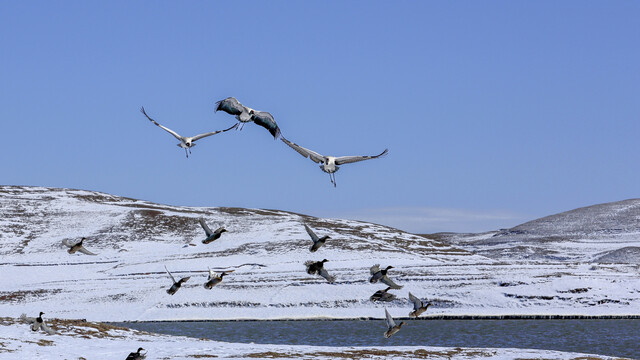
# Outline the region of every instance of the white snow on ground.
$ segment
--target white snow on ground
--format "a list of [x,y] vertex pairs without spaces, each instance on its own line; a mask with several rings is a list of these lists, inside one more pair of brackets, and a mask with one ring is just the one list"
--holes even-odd
[[153,334],[108,326],[103,324],[64,320],[48,320],[57,333],[53,335],[47,335],[41,332],[33,333],[28,326],[10,318],[0,318],[0,359],[79,359],[125,359],[128,354],[142,347],[147,351],[147,360],[164,359],[253,359],[257,358],[280,359],[381,359],[385,358],[402,359],[460,360],[481,359],[499,360],[514,359],[602,360],[615,358],[601,356],[541,350],[513,349],[491,349],[420,347],[326,347],[249,344],[227,343],[201,339]]
[[[636,263],[597,263],[592,260],[625,247],[640,247],[633,225],[605,238],[590,235],[568,241],[549,237],[524,247],[502,233],[426,238],[383,226],[355,221],[316,218],[282,211],[232,208],[196,208],[161,205],[89,191],[26,187],[0,186],[0,315],[17,318],[22,312],[34,317],[40,310],[52,318],[98,321],[318,318],[383,317],[385,305],[395,318],[408,315],[411,309],[407,296],[408,291],[434,304],[424,316],[460,315],[638,315],[640,307],[640,266]],[[42,353],[48,358],[107,358],[136,350],[139,342],[149,342],[150,358],[179,358],[188,354],[249,357],[249,351],[296,354],[292,357],[336,358],[319,352],[347,352],[347,348],[326,348],[231,344],[182,338],[128,333],[123,338],[86,338],[68,335],[38,336],[23,327],[3,326],[0,335],[0,358],[29,358]],[[474,358],[488,352],[495,359],[532,358],[574,359],[576,355],[524,350],[426,349],[435,352],[459,351],[452,358]],[[388,274],[404,288],[390,291],[399,297],[393,303],[371,303],[368,296],[386,286],[368,283],[370,265],[395,266]],[[330,285],[322,278],[305,274],[304,261],[328,259],[325,267],[338,281]],[[224,225],[229,231],[208,246],[201,243],[205,236],[197,220],[202,216],[212,229]],[[215,270],[235,269],[210,291],[204,288],[208,266]],[[332,238],[314,254],[308,251],[311,242],[302,224],[308,224],[319,236],[328,235]],[[68,254],[62,240],[76,241],[86,236],[85,247],[99,255]],[[192,276],[174,296],[164,292],[171,284],[164,265],[177,277]],[[416,358],[419,348],[395,348],[377,351],[413,352],[404,358]],[[558,251],[571,256],[553,256]],[[359,348],[352,351],[375,351]]]
[[[426,315],[639,315],[640,295],[639,265],[635,264],[606,264],[566,261],[528,261],[487,258],[440,242],[382,226],[356,221],[321,219],[279,211],[229,208],[197,208],[166,206],[87,191],[5,186],[0,188],[0,257],[0,313],[12,317],[44,311],[50,316],[105,321],[222,319],[331,318],[383,317],[385,305],[396,316],[407,316],[411,309],[407,297],[408,291],[433,303]],[[368,283],[368,268],[376,263],[395,266],[388,274],[404,289],[391,291],[399,297],[393,303],[371,303],[368,297],[384,285]],[[303,264],[306,260],[318,260],[329,259],[324,268],[338,279],[334,285],[319,277],[306,274]],[[212,228],[223,225],[230,231],[209,245],[200,243],[205,236],[197,221],[202,216]],[[202,286],[207,279],[207,267],[217,270],[236,269],[219,285],[208,291]],[[311,242],[303,226],[308,223],[319,236],[328,235],[332,238],[314,254],[308,251]],[[68,254],[61,240],[77,241],[85,235],[85,246],[99,255]],[[174,296],[164,292],[171,284],[164,265],[177,277],[192,276]]]

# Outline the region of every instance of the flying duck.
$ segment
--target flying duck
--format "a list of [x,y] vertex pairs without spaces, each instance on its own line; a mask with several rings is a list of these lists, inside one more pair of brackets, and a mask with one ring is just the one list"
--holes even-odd
[[172,274],[171,274],[165,266],[165,269],[168,274],[173,282],[172,286],[167,290],[166,291],[168,294],[173,295],[177,292],[184,282],[188,281],[190,278],[190,276],[182,278],[178,281],[176,281]]
[[79,251],[80,252],[87,255],[98,255],[89,251],[83,246],[83,241],[87,238],[83,237],[79,242],[74,244],[70,242],[70,241],[66,239],[61,242],[66,246],[69,247],[68,254],[73,254]]
[[30,317],[26,317],[26,314],[21,314],[20,318],[23,322],[31,325],[31,330],[35,332],[41,329],[48,334],[51,335],[55,334],[55,331],[46,325],[47,324],[43,321],[42,316],[45,312],[40,312],[38,317],[36,318]]
[[126,359],[127,360],[142,360],[146,359],[146,351],[145,354],[143,354],[141,352],[142,350],[146,350],[141,347],[135,352],[133,352],[128,355]]
[[394,334],[399,331],[401,327],[405,324],[405,322],[401,322],[397,325],[389,313],[385,307],[385,309],[387,330],[384,334],[385,338],[389,338],[390,337]]
[[387,292],[392,288],[390,287],[385,288],[387,289],[376,291],[370,298],[371,301],[383,301],[388,302],[393,300],[397,297],[393,294]]
[[311,275],[316,274],[321,276],[326,279],[330,283],[335,283],[335,277],[330,275],[324,268],[323,264],[329,260],[325,259],[324,260],[315,262],[313,261],[306,261],[305,264],[307,273]]
[[185,151],[187,158],[191,152],[191,147],[196,146],[195,141],[213,135],[223,132],[225,132],[237,127],[237,124],[227,129],[218,131],[204,133],[191,137],[185,137],[180,135],[174,131],[168,128],[163,126],[148,116],[145,110],[142,106],[141,111],[152,123],[166,131],[172,135],[181,142],[176,145],[186,150]]
[[310,251],[313,252],[317,251],[321,246],[325,244],[326,240],[330,238],[330,237],[326,235],[320,238],[305,224],[305,228],[308,234],[311,238],[314,244],[310,247]]
[[335,174],[339,169],[339,165],[382,157],[388,153],[388,149],[386,149],[380,154],[373,156],[345,156],[339,157],[329,156],[325,156],[311,150],[310,150],[291,142],[282,136],[281,140],[305,158],[309,158],[320,165],[321,170],[330,175],[331,183],[336,187]]
[[370,283],[375,283],[379,281],[387,285],[393,289],[401,289],[402,287],[393,282],[387,275],[387,271],[394,266],[389,266],[384,269],[379,269],[380,264],[376,264],[370,268],[370,274],[372,275],[370,279]]
[[206,239],[202,240],[203,245],[204,244],[208,244],[220,238],[220,237],[223,232],[227,232],[227,230],[223,228],[225,227],[220,227],[214,231],[213,231],[208,227],[203,218],[199,219],[200,224],[204,230],[207,237]]
[[214,112],[221,110],[231,115],[234,115],[242,124],[253,121],[256,124],[268,130],[275,139],[276,139],[282,134],[273,116],[268,112],[260,111],[244,106],[236,99],[232,97],[227,98],[216,102],[216,107]]
[[430,303],[424,303],[419,299],[413,295],[409,292],[409,299],[413,304],[414,310],[408,314],[411,317],[416,317],[416,318],[421,314],[427,310],[427,308],[432,304]]
[[234,271],[235,270],[224,271],[219,274],[215,272],[213,272],[209,267],[209,276],[207,282],[205,282],[204,287],[207,289],[211,289],[222,281],[224,276]]

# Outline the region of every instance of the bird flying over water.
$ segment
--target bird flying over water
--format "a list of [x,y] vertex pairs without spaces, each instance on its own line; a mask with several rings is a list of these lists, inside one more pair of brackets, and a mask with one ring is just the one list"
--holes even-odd
[[206,239],[202,240],[203,245],[204,244],[208,244],[220,238],[220,237],[223,232],[227,232],[227,231],[224,227],[220,227],[214,231],[213,231],[208,227],[203,218],[199,219],[200,224],[204,230],[207,237]]
[[268,130],[275,139],[276,139],[280,136],[281,132],[273,116],[269,112],[259,111],[242,105],[238,100],[233,97],[229,97],[227,98],[216,102],[216,107],[214,112],[220,110],[235,116],[237,120],[243,124],[248,122],[252,122]]
[[195,141],[200,139],[236,128],[239,124],[236,124],[228,129],[211,132],[204,133],[191,137],[185,137],[180,135],[174,131],[168,128],[163,126],[148,116],[143,106],[141,111],[147,118],[151,122],[169,133],[181,142],[176,145],[184,149],[187,159],[191,151],[191,147],[196,146]]
[[305,224],[305,228],[308,234],[311,238],[314,244],[310,247],[310,251],[313,252],[317,251],[322,245],[324,245],[326,240],[330,238],[330,237],[326,235],[320,238]]
[[83,241],[87,238],[83,237],[79,242],[74,244],[69,241],[69,240],[65,239],[61,242],[66,246],[69,247],[68,254],[73,254],[77,252],[80,252],[87,255],[98,255],[89,251],[83,246]]
[[336,187],[335,174],[339,169],[340,165],[378,158],[384,156],[388,153],[388,149],[386,149],[380,154],[373,156],[341,156],[343,157],[325,156],[316,152],[305,148],[290,141],[283,137],[280,137],[282,141],[301,155],[306,158],[310,159],[314,162],[320,164],[321,170],[330,175],[331,183]]
[[401,327],[406,323],[404,322],[399,322],[401,323],[396,325],[396,324],[394,320],[389,313],[385,307],[385,310],[387,330],[384,334],[385,338],[389,338],[390,337],[394,334],[399,331]]
[[409,292],[409,299],[413,304],[414,310],[408,314],[411,317],[416,317],[416,318],[421,314],[427,310],[427,308],[432,304],[430,303],[424,303],[419,299],[413,295]]
[[171,287],[165,291],[169,294],[173,295],[177,292],[184,282],[189,281],[190,277],[191,276],[182,278],[178,281],[176,281],[172,274],[171,274],[165,266],[166,271],[169,275],[173,283]]

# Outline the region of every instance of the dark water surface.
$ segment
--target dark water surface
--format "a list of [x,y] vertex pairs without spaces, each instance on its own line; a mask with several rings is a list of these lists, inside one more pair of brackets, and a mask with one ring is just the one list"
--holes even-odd
[[228,342],[328,346],[418,346],[518,348],[541,349],[615,356],[640,359],[640,319],[573,319],[565,320],[409,320],[399,332],[389,339],[384,338],[385,325],[383,320],[297,321],[219,321],[115,323],[116,325],[146,331],[174,335],[180,335]]

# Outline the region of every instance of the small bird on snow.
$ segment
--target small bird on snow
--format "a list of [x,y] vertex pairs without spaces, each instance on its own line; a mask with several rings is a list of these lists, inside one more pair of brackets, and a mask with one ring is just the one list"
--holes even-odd
[[40,312],[38,317],[36,318],[30,317],[26,317],[26,314],[22,314],[20,317],[21,321],[23,322],[31,325],[31,330],[35,332],[41,329],[48,334],[51,335],[55,334],[55,331],[48,327],[42,318],[43,313],[45,312]]
[[141,352],[142,350],[146,350],[141,347],[135,352],[133,352],[128,355],[126,359],[127,360],[142,360],[146,359],[146,351],[143,355]]

